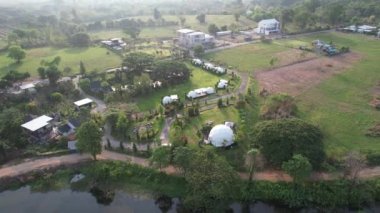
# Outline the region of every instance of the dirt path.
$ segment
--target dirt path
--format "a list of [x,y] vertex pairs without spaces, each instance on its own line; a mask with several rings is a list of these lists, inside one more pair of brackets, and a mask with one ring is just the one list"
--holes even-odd
[[172,119],[174,118],[169,117],[167,119],[166,117],[164,123],[165,123],[160,136],[161,144],[163,146],[170,146],[171,144],[169,138],[170,127],[172,124],[174,120]]

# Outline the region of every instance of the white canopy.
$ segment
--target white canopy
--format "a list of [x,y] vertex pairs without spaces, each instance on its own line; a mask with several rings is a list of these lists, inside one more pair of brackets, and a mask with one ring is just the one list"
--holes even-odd
[[224,147],[232,145],[234,142],[234,134],[231,128],[225,125],[220,124],[213,127],[209,134],[209,135],[208,139],[211,144],[216,147]]
[[21,126],[26,129],[33,132],[46,126],[50,123],[47,123],[53,119],[54,118],[49,117],[45,115],[43,115],[26,123],[22,125]]
[[166,105],[174,102],[179,100],[178,95],[172,95],[168,96],[165,96],[162,101],[163,105]]
[[93,102],[91,99],[87,98],[74,102],[75,105],[79,107],[86,105]]
[[217,87],[220,89],[226,88],[228,85],[228,81],[223,79],[221,79],[218,83]]
[[226,71],[226,69],[222,67],[215,67],[215,72],[220,74],[224,74]]

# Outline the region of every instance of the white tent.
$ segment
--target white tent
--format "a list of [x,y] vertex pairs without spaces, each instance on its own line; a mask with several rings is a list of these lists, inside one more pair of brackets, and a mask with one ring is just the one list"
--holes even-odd
[[199,59],[196,59],[196,58],[192,60],[192,63],[196,65],[198,65],[198,66],[203,64],[203,61]]
[[223,79],[221,79],[218,83],[217,87],[220,89],[224,89],[228,87],[228,81]]
[[215,67],[213,64],[209,63],[205,63],[204,66],[205,69],[214,69]]
[[165,96],[162,101],[162,104],[165,105],[170,104],[179,100],[178,95],[172,95],[168,96]]
[[226,147],[232,145],[234,142],[234,134],[231,128],[225,125],[220,124],[222,125],[217,125],[211,129],[210,133],[209,134],[208,140],[213,146],[218,147]]
[[205,96],[212,94],[216,93],[215,92],[215,89],[211,87],[207,87],[209,88],[200,88],[189,92],[187,95],[188,98],[193,98],[193,99]]
[[216,73],[221,74],[222,74],[226,73],[226,69],[222,67],[215,67],[214,69]]

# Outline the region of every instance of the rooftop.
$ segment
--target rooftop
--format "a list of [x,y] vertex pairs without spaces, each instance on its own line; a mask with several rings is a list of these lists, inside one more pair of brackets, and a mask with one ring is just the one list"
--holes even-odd
[[185,34],[194,32],[194,30],[188,29],[181,29],[176,31],[179,33]]
[[85,105],[86,105],[93,102],[91,99],[87,98],[74,102],[75,105],[79,107]]
[[54,118],[49,117],[45,115],[43,115],[28,122],[22,125],[21,126],[26,129],[33,132],[46,126],[50,123],[47,123],[53,119]]
[[20,89],[23,90],[34,88],[36,86],[32,83],[28,83],[30,84],[25,84],[20,86]]

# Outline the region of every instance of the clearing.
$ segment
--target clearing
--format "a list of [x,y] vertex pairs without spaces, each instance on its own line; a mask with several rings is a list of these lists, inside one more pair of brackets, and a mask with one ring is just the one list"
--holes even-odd
[[255,77],[258,81],[261,88],[264,88],[271,93],[285,93],[296,96],[302,93],[320,83],[320,82],[349,68],[352,63],[356,62],[360,59],[360,55],[356,53],[347,53],[347,54],[331,57],[322,57],[278,68],[268,71],[255,72]]
[[94,70],[101,71],[105,70],[109,68],[119,67],[122,61],[121,57],[110,51],[105,48],[98,47],[80,48],[70,48],[58,49],[50,47],[45,47],[43,48],[35,48],[26,50],[26,58],[19,64],[14,63],[14,60],[7,57],[7,52],[0,54],[0,77],[6,74],[7,71],[12,70],[17,70],[21,72],[29,72],[33,78],[38,76],[37,70],[40,65],[41,60],[52,60],[54,57],[59,56],[61,57],[60,69],[67,67],[72,68],[72,72],[68,73],[63,73],[63,75],[70,75],[74,74],[79,73],[79,64],[81,60],[85,65],[87,72],[90,72]]

